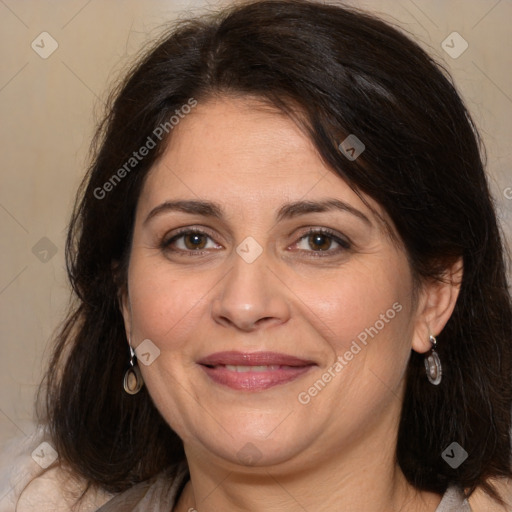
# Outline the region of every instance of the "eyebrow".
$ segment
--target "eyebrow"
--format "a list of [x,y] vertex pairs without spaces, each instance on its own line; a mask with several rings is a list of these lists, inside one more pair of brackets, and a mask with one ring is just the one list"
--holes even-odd
[[147,224],[154,217],[167,212],[175,211],[204,216],[222,219],[223,215],[221,207],[215,203],[209,201],[187,200],[178,200],[176,201],[166,201],[152,209],[144,221],[143,225]]
[[[286,219],[290,219],[310,213],[326,212],[335,210],[347,213],[352,214],[372,227],[372,223],[366,215],[352,206],[340,200],[332,198],[319,201],[298,201],[285,204],[280,208],[276,216],[278,222]],[[192,200],[177,200],[175,201],[166,201],[152,209],[144,221],[143,225],[147,224],[151,219],[164,213],[175,211],[191,214],[222,219],[223,213],[221,206],[216,203],[210,201]]]
[[371,226],[373,224],[368,217],[359,210],[348,204],[338,199],[326,199],[321,201],[299,201],[286,204],[281,207],[276,217],[278,222],[284,219],[290,219],[302,215],[310,213],[333,211],[334,210],[352,214]]

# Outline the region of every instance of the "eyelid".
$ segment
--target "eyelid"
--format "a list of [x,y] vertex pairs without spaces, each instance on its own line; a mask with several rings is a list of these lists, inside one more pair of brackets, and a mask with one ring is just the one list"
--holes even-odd
[[305,238],[311,235],[318,234],[326,235],[338,244],[340,248],[336,250],[315,251],[311,250],[298,249],[297,251],[309,253],[316,257],[321,256],[338,255],[339,253],[348,251],[353,248],[353,244],[349,238],[329,228],[321,227],[311,227],[304,231],[292,245],[296,245]]
[[[221,245],[216,241],[214,236],[206,229],[202,227],[187,226],[173,231],[172,234],[168,234],[164,235],[160,244],[159,244],[162,249],[166,249],[171,250],[169,247],[171,243],[176,241],[176,240],[189,234],[196,234],[203,235],[207,237],[211,240],[217,245]],[[201,250],[189,251],[178,249],[173,252],[187,252],[191,253],[200,254],[204,251],[209,251],[207,250]]]
[[[351,241],[345,236],[329,228],[323,227],[309,227],[299,235],[297,239],[288,248],[298,245],[303,239],[311,235],[318,234],[325,235],[340,246],[338,249],[332,250],[329,249],[320,251],[300,249],[296,249],[297,252],[308,253],[310,257],[325,257],[338,255],[351,249],[353,245]],[[216,237],[206,229],[202,227],[187,226],[178,229],[171,234],[163,237],[159,247],[163,250],[167,250],[175,253],[201,255],[209,253],[213,249],[199,249],[195,250],[175,249],[171,248],[171,244],[183,237],[190,234],[197,234],[205,236],[218,246],[223,246],[216,241]]]

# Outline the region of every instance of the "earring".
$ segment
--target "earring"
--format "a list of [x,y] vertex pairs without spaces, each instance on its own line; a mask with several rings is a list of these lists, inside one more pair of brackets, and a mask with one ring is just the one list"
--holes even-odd
[[431,335],[429,337],[432,347],[429,355],[425,357],[424,362],[426,370],[427,377],[430,383],[434,385],[438,385],[441,381],[442,377],[442,367],[440,359],[436,351],[437,340],[436,340],[435,336]]
[[144,382],[138,364],[135,364],[134,361],[136,357],[133,349],[130,344],[130,367],[125,373],[123,383],[123,387],[126,393],[133,395],[137,394],[143,386]]

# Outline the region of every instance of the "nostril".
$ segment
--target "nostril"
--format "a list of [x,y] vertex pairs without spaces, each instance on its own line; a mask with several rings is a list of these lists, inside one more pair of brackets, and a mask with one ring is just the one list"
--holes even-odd
[[257,324],[268,323],[270,321],[275,320],[275,318],[268,316],[270,317],[265,317],[258,320],[254,323]]

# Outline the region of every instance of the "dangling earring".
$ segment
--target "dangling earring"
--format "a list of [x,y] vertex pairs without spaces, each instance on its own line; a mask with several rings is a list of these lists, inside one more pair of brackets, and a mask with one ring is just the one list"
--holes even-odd
[[440,359],[435,349],[436,349],[437,341],[435,336],[431,335],[429,337],[432,347],[429,355],[425,357],[424,362],[426,370],[427,377],[430,383],[434,385],[438,385],[441,381],[442,377],[442,368]]
[[123,387],[126,393],[133,395],[137,394],[143,386],[144,382],[138,364],[133,363],[136,358],[135,353],[130,343],[130,367],[125,373],[123,383]]

